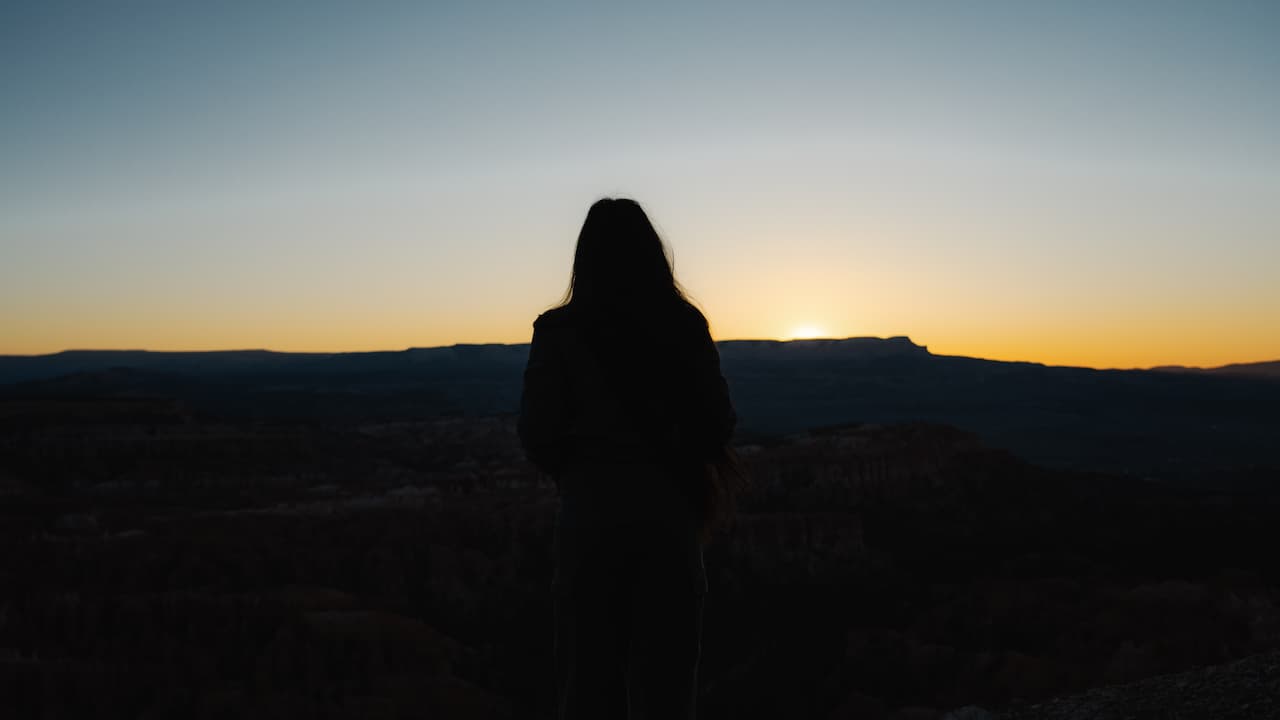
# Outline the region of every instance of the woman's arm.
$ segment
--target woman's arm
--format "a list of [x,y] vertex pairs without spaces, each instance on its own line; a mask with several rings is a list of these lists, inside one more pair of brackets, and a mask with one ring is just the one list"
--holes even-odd
[[709,424],[710,440],[717,446],[722,446],[728,443],[736,426],[737,416],[731,401],[727,382],[723,376],[718,350],[709,333],[705,331],[700,339],[699,366],[703,386],[706,390],[704,412]]
[[529,356],[523,379],[523,385],[517,430],[527,457],[541,471],[553,474],[562,468],[567,449],[566,437],[569,421],[569,388],[566,370],[560,356],[558,336],[562,329],[544,326],[535,320]]
[[684,442],[687,449],[703,459],[716,456],[729,443],[736,425],[737,416],[731,401],[727,382],[722,373],[718,350],[710,335],[704,319],[700,321],[692,351],[692,370],[688,392],[688,424],[684,429]]

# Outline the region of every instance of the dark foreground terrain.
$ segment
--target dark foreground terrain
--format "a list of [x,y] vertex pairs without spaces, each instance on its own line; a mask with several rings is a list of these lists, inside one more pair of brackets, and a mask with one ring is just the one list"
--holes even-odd
[[[59,718],[546,718],[550,707],[550,548],[555,489],[523,463],[509,414],[391,422],[213,420],[166,399],[68,397],[0,403],[0,708],[4,717]],[[755,440],[740,447],[756,483],[735,526],[706,549],[710,580],[701,682],[704,718],[938,718],[951,711],[1049,718],[1103,717],[1089,698],[1136,710],[1124,717],[1275,717],[1252,699],[1273,677],[1280,636],[1280,473],[1261,465],[1210,484],[1042,469],[945,424],[848,425]],[[1115,703],[1148,677],[1186,691],[1175,708]],[[1188,686],[1200,668],[1244,660],[1222,671],[1235,680]]]

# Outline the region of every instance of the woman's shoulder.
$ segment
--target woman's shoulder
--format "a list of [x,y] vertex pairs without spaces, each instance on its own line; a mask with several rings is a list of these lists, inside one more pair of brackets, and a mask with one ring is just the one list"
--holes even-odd
[[699,308],[688,301],[683,301],[679,309],[681,320],[696,329],[703,330],[708,329],[708,322],[705,316]]
[[707,319],[700,309],[686,301],[676,307],[671,318],[671,328],[676,332],[677,336],[690,340],[699,339],[708,334],[709,326]]
[[[708,329],[708,322],[704,314],[695,305],[685,300],[681,299],[673,305],[668,305],[666,311],[659,311],[655,314],[643,319],[633,318],[631,322],[639,321],[640,326],[654,322],[681,331],[704,335]],[[563,305],[548,310],[537,316],[533,324],[535,329],[546,331],[556,329],[576,328],[591,321],[571,305]]]
[[535,319],[533,325],[535,329],[544,330],[556,328],[563,328],[572,325],[573,319],[571,309],[567,306],[559,306],[544,312]]

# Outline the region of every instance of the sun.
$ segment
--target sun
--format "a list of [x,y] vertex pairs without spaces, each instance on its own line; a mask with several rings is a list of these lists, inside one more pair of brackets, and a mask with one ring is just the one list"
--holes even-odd
[[788,339],[812,339],[825,337],[825,332],[819,327],[812,325],[804,325],[796,327],[792,330]]

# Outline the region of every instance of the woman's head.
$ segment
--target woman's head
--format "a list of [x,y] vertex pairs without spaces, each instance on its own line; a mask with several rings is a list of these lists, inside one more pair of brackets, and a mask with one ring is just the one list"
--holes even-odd
[[669,259],[662,241],[641,206],[634,200],[623,198],[602,198],[591,206],[579,234],[574,259],[571,280],[566,302],[581,307],[609,307],[645,305],[668,299],[684,299],[675,281]]

